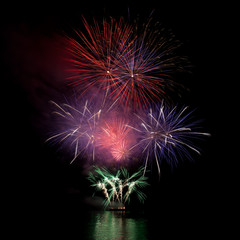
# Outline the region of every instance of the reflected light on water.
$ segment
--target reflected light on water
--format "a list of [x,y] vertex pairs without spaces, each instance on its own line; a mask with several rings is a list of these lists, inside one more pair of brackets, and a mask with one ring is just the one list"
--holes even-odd
[[105,211],[101,212],[92,212],[89,217],[90,217],[88,228],[88,239],[111,240],[115,239],[116,240],[125,239],[132,240],[147,239],[147,232],[146,219],[142,218],[136,218],[128,217],[125,211]]

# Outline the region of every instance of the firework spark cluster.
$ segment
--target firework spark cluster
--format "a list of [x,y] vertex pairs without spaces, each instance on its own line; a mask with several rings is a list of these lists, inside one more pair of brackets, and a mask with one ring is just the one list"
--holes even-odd
[[136,172],[130,176],[126,168],[121,168],[114,174],[109,171],[105,168],[101,168],[94,166],[94,174],[91,171],[88,178],[92,183],[91,186],[96,188],[96,190],[102,191],[105,197],[104,205],[106,207],[110,205],[114,202],[119,203],[120,208],[124,204],[130,201],[130,194],[135,193],[140,202],[144,202],[146,195],[140,190],[148,185],[147,181],[146,183],[147,178],[143,174],[143,168],[141,168]]
[[103,19],[102,25],[95,21],[93,25],[89,25],[85,18],[82,19],[85,27],[85,32],[76,30],[76,38],[68,37],[68,49],[71,54],[70,61],[73,65],[69,70],[71,76],[69,78],[69,84],[75,87],[79,90],[81,95],[92,91],[93,90],[105,94],[106,98],[114,100],[118,98],[121,103],[136,108],[140,108],[148,106],[152,102],[168,96],[164,93],[178,83],[173,81],[173,73],[184,70],[185,59],[175,54],[176,50],[180,45],[172,36],[166,39],[164,31],[154,30],[150,20],[139,29],[139,25],[126,23],[121,18],[118,22],[111,19],[110,23]]
[[[124,22],[123,17],[118,21],[112,19],[108,22],[105,18],[101,23],[95,20],[90,24],[83,18],[84,31],[76,30],[75,35],[66,37],[68,50],[70,54],[69,61],[72,66],[67,69],[70,75],[67,79],[68,83],[78,95],[77,100],[61,104],[51,101],[53,105],[57,131],[48,138],[46,142],[54,142],[69,149],[72,154],[70,163],[83,158],[87,159],[94,165],[99,164],[109,166],[109,162],[119,169],[114,176],[105,168],[94,167],[94,174],[90,172],[89,179],[97,189],[104,193],[106,200],[105,204],[110,204],[111,200],[123,203],[129,200],[129,196],[132,192],[137,191],[137,186],[145,186],[145,175],[148,165],[154,163],[160,176],[160,166],[163,160],[171,166],[177,165],[179,160],[192,159],[193,153],[200,154],[200,150],[196,143],[204,136],[208,136],[210,134],[200,131],[199,121],[194,120],[192,112],[187,107],[171,106],[164,99],[170,99],[168,92],[174,90],[178,85],[173,76],[176,72],[184,70],[184,59],[175,53],[179,45],[172,35],[167,38],[162,30],[154,28],[150,20],[140,26]],[[133,162],[144,166],[130,178],[126,169],[120,167],[127,166]],[[139,190],[138,195],[141,201],[146,197]],[[140,177],[133,181],[135,177]]]
[[53,112],[61,122],[63,130],[58,132],[46,140],[50,142],[54,140],[60,144],[64,144],[72,149],[72,158],[71,163],[75,161],[79,156],[86,157],[94,163],[101,161],[106,163],[113,162],[128,162],[135,157],[145,162],[145,171],[149,161],[155,160],[160,175],[160,162],[164,160],[172,166],[176,165],[179,159],[187,158],[191,159],[191,153],[195,153],[200,154],[200,151],[194,143],[203,136],[209,136],[209,134],[198,130],[200,126],[197,121],[192,119],[192,112],[188,111],[188,107],[180,108],[176,107],[170,108],[162,103],[158,106],[134,113],[129,117],[123,112],[119,112],[118,108],[112,104],[110,108],[98,108],[96,104],[91,104],[88,100],[80,104],[75,106],[67,104],[60,105],[52,101],[52,103],[57,109]]

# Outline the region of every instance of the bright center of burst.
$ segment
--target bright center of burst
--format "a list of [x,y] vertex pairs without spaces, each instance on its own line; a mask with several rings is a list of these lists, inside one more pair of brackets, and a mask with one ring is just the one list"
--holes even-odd
[[140,74],[136,73],[132,72],[134,73],[130,73],[130,76],[131,78],[138,77],[138,75]]
[[163,136],[163,134],[157,131],[155,132],[150,132],[151,139],[152,138],[162,138]]
[[94,143],[94,139],[95,141],[94,135],[91,135],[90,139],[91,143]]
[[150,132],[150,137],[152,140],[164,142],[165,144],[169,143],[174,144],[172,140],[173,136],[169,133],[168,132],[164,133],[162,133],[158,131],[154,132]]
[[152,139],[157,139],[162,140],[166,138],[172,137],[171,134],[167,133],[162,133],[158,131],[154,132],[150,132],[150,135]]

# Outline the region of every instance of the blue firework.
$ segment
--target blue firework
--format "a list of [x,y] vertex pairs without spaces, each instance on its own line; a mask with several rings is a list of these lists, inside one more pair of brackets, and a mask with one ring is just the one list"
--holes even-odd
[[159,175],[160,173],[160,167],[161,161],[165,160],[170,166],[176,165],[179,160],[185,158],[191,159],[191,153],[194,152],[200,154],[199,148],[194,144],[196,139],[198,139],[204,136],[209,136],[209,133],[201,132],[199,131],[198,122],[193,120],[192,113],[191,111],[187,111],[188,107],[180,109],[176,107],[170,108],[162,104],[159,106],[155,106],[154,108],[150,108],[146,114],[136,115],[139,120],[140,120],[137,126],[127,126],[139,133],[139,139],[137,144],[131,148],[141,148],[141,154],[145,156],[145,170],[150,159],[155,159]]

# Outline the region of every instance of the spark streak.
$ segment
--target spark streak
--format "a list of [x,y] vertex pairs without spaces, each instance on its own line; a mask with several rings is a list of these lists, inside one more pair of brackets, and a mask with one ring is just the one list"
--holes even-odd
[[176,165],[180,157],[181,158],[191,158],[187,150],[191,150],[200,155],[199,149],[193,145],[194,141],[193,140],[203,136],[210,136],[209,133],[194,131],[192,130],[197,128],[197,124],[196,121],[189,121],[190,116],[191,112],[186,114],[187,107],[183,108],[179,113],[176,107],[172,108],[173,109],[168,108],[162,103],[160,107],[155,109],[150,108],[148,113],[143,116],[135,115],[140,121],[136,127],[129,125],[127,126],[139,134],[139,142],[130,148],[132,149],[139,147],[142,149],[141,153],[145,155],[145,171],[147,166],[149,159],[155,159],[159,175],[160,175],[160,166],[162,159],[166,160],[168,164],[172,165]]
[[94,89],[112,100],[119,98],[120,102],[128,106],[132,105],[135,109],[148,107],[150,102],[162,100],[163,97],[167,97],[165,93],[169,90],[173,90],[173,86],[180,86],[174,80],[173,76],[175,72],[183,71],[187,61],[184,57],[179,56],[175,53],[180,45],[175,39],[173,35],[166,37],[166,31],[155,26],[153,32],[150,18],[145,24],[140,27],[136,24],[125,23],[121,17],[119,21],[111,19],[109,22],[104,19],[101,25],[93,19],[93,25],[89,24],[83,16],[83,23],[85,28],[85,32],[76,29],[76,37],[67,37],[68,41],[68,50],[72,56],[68,57],[72,67],[68,69],[69,73],[69,84],[79,89],[82,95]]
[[[135,192],[138,198],[143,203],[146,197],[146,196],[143,192],[138,189],[143,188],[149,184],[146,182],[147,178],[142,174],[144,168],[141,168],[136,172],[130,176],[128,172],[125,168],[122,168],[117,171],[115,175],[110,172],[105,168],[101,168],[94,166],[94,173],[90,172],[88,178],[92,182],[91,186],[96,188],[102,190],[106,199],[104,203],[105,207],[110,206],[112,202],[116,202],[124,204],[130,201],[130,195]],[[125,194],[123,193],[125,189]]]
[[67,142],[69,146],[74,145],[74,154],[73,158],[70,163],[74,162],[78,156],[88,150],[91,153],[93,161],[95,160],[95,145],[97,130],[98,123],[101,115],[102,109],[97,109],[99,110],[93,112],[88,101],[87,100],[81,110],[78,109],[68,104],[64,104],[60,105],[52,101],[50,102],[58,109],[52,113],[64,120],[61,123],[61,127],[65,130],[52,136],[47,139],[46,142],[56,140],[60,143],[65,143]]
[[111,154],[113,158],[117,161],[128,158],[131,141],[131,139],[129,136],[130,129],[126,126],[128,124],[123,121],[125,120],[117,119],[114,118],[107,122],[106,121],[102,129],[103,133],[99,136],[99,146],[104,149],[110,149]]

